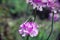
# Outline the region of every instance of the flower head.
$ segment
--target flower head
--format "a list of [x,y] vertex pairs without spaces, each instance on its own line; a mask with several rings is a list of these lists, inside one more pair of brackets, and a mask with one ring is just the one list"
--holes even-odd
[[42,7],[48,7],[52,8],[55,7],[59,7],[59,5],[57,1],[58,0],[26,0],[26,2],[31,4],[33,7],[33,9],[38,8],[36,9],[41,11]]
[[23,36],[21,37],[24,37],[28,35],[31,35],[29,36],[33,37],[38,35],[38,25],[36,23],[32,22],[27,22],[22,24],[21,24],[19,29],[19,33]]

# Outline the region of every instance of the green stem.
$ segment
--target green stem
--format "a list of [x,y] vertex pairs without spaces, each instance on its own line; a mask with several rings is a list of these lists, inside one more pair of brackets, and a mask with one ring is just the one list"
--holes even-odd
[[29,34],[26,39],[27,40],[29,40]]
[[36,8],[35,10],[34,17],[34,22],[36,19]]
[[53,12],[52,19],[51,30],[51,31],[47,39],[48,40],[49,40],[50,37],[53,31],[53,27],[54,21],[54,14]]

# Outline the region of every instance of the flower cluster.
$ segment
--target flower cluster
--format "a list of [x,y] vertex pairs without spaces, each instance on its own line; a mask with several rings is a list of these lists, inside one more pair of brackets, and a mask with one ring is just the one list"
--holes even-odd
[[28,36],[26,35],[31,35],[29,36],[33,37],[38,35],[38,25],[34,22],[28,22],[21,24],[19,29],[19,33],[23,36],[22,37]]
[[[51,13],[49,15],[49,19],[52,19],[52,13],[53,15],[52,11],[53,9],[54,15],[54,21],[58,20],[59,19],[59,15],[57,11],[57,9],[58,11],[60,7],[59,3],[60,1],[58,0],[26,0],[27,4],[28,4],[32,5],[33,9],[36,9],[40,11],[43,11],[43,7],[44,8],[48,7],[51,11]],[[56,10],[56,11],[55,12],[55,10]]]
[[57,1],[58,0],[26,0],[27,3],[32,5],[34,10],[36,7],[38,11],[39,10],[42,11],[43,9],[41,8],[46,7],[51,7],[49,8],[59,7],[59,5]]

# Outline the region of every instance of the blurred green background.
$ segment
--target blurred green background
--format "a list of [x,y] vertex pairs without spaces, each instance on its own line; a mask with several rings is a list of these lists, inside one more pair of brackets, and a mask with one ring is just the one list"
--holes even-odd
[[[26,5],[26,0],[0,0],[0,37],[1,35],[0,39],[3,40],[26,40],[26,36],[25,38],[22,38],[20,34],[19,35],[18,31],[20,24],[21,24],[26,21],[28,17],[32,15],[32,7],[30,6],[28,7],[27,3]],[[38,36],[33,38],[29,37],[29,40],[46,40],[46,39],[48,36],[50,32],[51,28],[51,21],[47,20],[40,20],[37,16],[36,21],[39,25],[40,26],[39,31],[39,32]],[[58,21],[54,23],[54,27],[53,32],[50,38],[48,39],[51,40],[57,40],[58,36],[58,35],[60,32],[60,21]]]

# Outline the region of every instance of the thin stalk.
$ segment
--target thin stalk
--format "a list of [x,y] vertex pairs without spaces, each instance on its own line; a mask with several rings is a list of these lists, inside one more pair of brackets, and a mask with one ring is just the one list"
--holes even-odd
[[47,39],[48,40],[49,40],[50,37],[53,31],[53,27],[54,21],[54,14],[53,12],[52,19],[51,30],[51,31]]
[[29,34],[26,39],[27,40],[29,40]]
[[35,10],[34,17],[34,22],[36,19],[36,8]]

